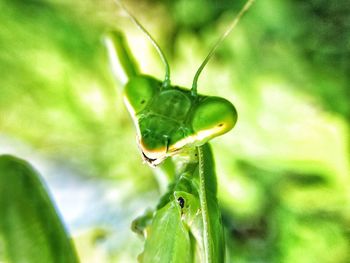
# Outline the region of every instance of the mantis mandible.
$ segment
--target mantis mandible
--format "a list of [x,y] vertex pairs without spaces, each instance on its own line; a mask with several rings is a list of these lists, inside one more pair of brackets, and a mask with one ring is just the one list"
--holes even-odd
[[213,156],[208,141],[231,130],[237,121],[237,113],[235,108],[229,101],[220,97],[200,95],[197,91],[197,85],[198,79],[203,69],[219,45],[223,41],[236,25],[239,20],[252,4],[253,0],[248,0],[225,33],[220,37],[196,72],[191,90],[171,85],[170,78],[170,67],[161,49],[153,38],[134,16],[130,14],[120,1],[116,2],[149,39],[159,54],[165,66],[165,74],[164,81],[160,81],[151,76],[141,74],[133,57],[130,52],[122,34],[116,31],[112,32],[104,39],[108,52],[114,75],[124,86],[123,91],[123,99],[134,123],[137,135],[137,141],[143,160],[152,167],[159,165],[170,156],[176,168],[167,192],[162,197],[154,212],[148,212],[133,222],[133,230],[145,237],[145,245],[143,253],[139,257],[140,262],[225,262],[225,242],[220,210],[218,205],[216,177]]

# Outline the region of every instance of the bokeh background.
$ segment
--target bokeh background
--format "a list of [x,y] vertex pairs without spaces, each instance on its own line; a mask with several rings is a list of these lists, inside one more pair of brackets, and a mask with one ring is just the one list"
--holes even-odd
[[[199,82],[199,92],[224,97],[236,104],[239,119],[234,131],[212,141],[218,174],[219,198],[223,213],[228,245],[228,262],[324,262],[331,263],[350,262],[350,140],[350,2],[345,0],[284,0],[256,1],[252,8],[218,50],[203,72]],[[142,241],[130,229],[130,222],[146,209],[155,205],[160,195],[159,185],[150,168],[143,164],[136,145],[135,132],[130,119],[122,103],[120,88],[112,77],[102,39],[104,33],[112,29],[118,29],[124,33],[143,71],[162,79],[165,68],[147,39],[112,1],[24,0],[0,0],[0,153],[11,153],[30,161],[42,174],[70,233],[73,237],[82,262],[136,262],[136,257],[142,250]],[[190,87],[195,72],[215,41],[227,27],[244,3],[240,0],[124,0],[125,4],[158,41],[170,61],[172,73],[172,83]]]

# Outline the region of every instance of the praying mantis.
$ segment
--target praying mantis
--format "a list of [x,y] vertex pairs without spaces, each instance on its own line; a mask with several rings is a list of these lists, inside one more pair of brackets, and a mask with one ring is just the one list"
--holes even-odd
[[212,151],[208,142],[212,139],[230,131],[234,126],[237,120],[237,112],[232,103],[222,97],[200,95],[197,91],[197,84],[199,76],[216,49],[232,30],[242,16],[249,8],[253,1],[249,0],[242,9],[228,29],[215,44],[195,74],[191,90],[172,85],[170,79],[170,68],[164,53],[153,38],[134,16],[130,14],[120,1],[116,2],[149,39],[159,54],[165,66],[165,76],[163,81],[141,73],[127,45],[122,33],[115,31],[106,36],[105,41],[114,75],[123,86],[123,95],[124,103],[132,119],[136,129],[138,146],[144,162],[153,167],[160,165],[169,157],[176,168],[172,170],[163,167],[172,179],[167,191],[161,198],[155,210],[147,212],[132,223],[133,230],[145,238],[144,250],[139,257],[140,262],[225,262],[225,241],[220,209],[218,204],[216,176]]

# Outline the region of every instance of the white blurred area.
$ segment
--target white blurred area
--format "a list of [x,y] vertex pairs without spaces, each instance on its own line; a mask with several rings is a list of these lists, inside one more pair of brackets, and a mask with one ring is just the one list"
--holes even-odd
[[157,199],[157,193],[151,192],[144,194],[134,195],[132,182],[127,180],[115,180],[103,178],[90,178],[66,164],[49,158],[43,154],[39,153],[23,142],[1,134],[0,137],[0,155],[5,154],[12,155],[25,160],[31,164],[40,174],[41,178],[49,193],[68,231],[74,239],[81,262],[85,262],[98,263],[103,257],[106,261],[114,257],[113,251],[118,251],[117,260],[121,260],[134,261],[136,256],[135,251],[142,252],[142,243],[138,236],[132,232],[130,227],[132,220],[143,213],[146,208],[150,208],[154,206]]

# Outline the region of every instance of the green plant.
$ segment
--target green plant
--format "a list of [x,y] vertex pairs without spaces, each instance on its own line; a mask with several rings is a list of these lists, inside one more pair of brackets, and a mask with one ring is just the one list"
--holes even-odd
[[3,251],[0,255],[5,257],[0,259],[6,262],[46,263],[50,262],[55,263],[73,263],[78,262],[76,253],[58,214],[39,174],[26,161],[7,155],[0,155],[0,209],[1,213],[0,228],[0,247]]

